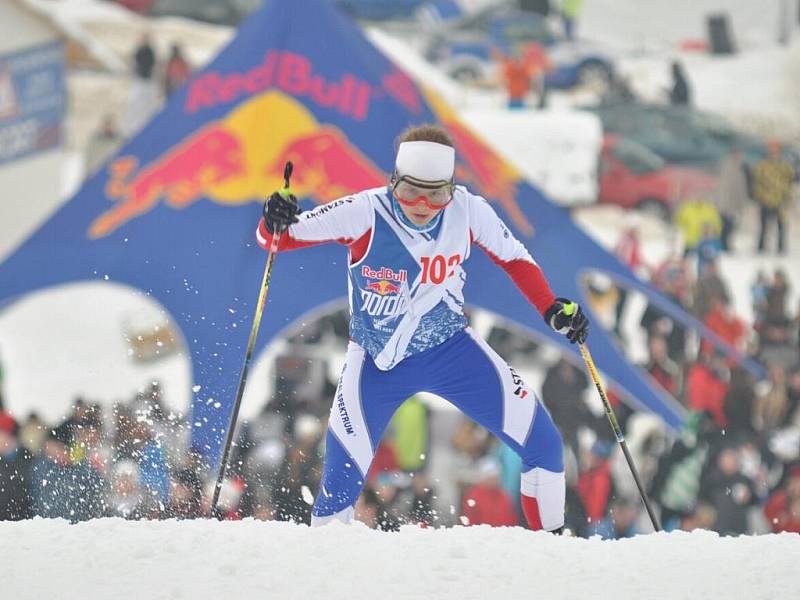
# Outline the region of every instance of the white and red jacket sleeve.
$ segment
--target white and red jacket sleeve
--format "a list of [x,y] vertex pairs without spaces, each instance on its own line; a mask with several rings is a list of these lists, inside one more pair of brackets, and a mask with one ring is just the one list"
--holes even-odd
[[486,200],[478,196],[471,196],[469,200],[469,213],[471,241],[478,246],[499,266],[508,274],[522,293],[537,309],[542,317],[555,300],[555,297],[541,269],[521,242],[517,240],[491,207]]
[[[360,246],[368,243],[373,224],[374,212],[367,197],[358,194],[338,199],[298,215],[299,222],[291,225],[279,238],[278,251],[291,250],[330,242],[334,242],[349,246],[352,251]],[[269,249],[272,241],[272,234],[267,230],[263,217],[261,217],[256,235],[259,245],[265,249]]]

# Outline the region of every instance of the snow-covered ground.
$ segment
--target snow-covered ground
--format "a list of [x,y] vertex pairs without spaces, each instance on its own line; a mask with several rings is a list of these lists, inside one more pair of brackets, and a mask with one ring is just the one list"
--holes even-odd
[[647,0],[646,4],[638,0],[585,0],[578,25],[578,35],[622,48],[630,49],[640,52],[674,50],[684,41],[707,40],[707,16],[723,14],[728,17],[735,45],[746,49],[761,44],[778,41],[782,22],[790,27],[798,24],[796,3],[783,0]]
[[288,523],[192,521],[133,522],[109,518],[71,526],[64,521],[37,520],[19,523],[0,523],[0,569],[3,597],[19,600],[101,600],[261,598],[265,599],[316,598],[363,600],[436,598],[442,600],[614,598],[618,600],[671,600],[708,598],[729,600],[788,599],[800,596],[800,579],[796,574],[800,537],[796,533],[724,539],[708,532],[658,534],[617,541],[555,537],[518,528],[461,527],[443,530],[405,528],[395,534],[376,532],[359,523],[349,527],[335,524],[317,530]]
[[669,59],[679,60],[685,66],[695,107],[722,115],[736,126],[755,135],[778,138],[782,141],[796,144],[800,143],[800,35],[787,47],[770,44],[754,47],[732,57],[722,57],[696,52],[680,52],[621,57],[618,62],[619,69],[630,81],[634,90],[644,99],[655,102],[664,102],[671,82],[669,67]]

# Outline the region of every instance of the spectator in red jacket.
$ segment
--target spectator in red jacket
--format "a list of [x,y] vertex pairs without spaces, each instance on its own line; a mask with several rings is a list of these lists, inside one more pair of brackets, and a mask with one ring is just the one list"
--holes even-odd
[[609,505],[614,494],[610,457],[614,447],[612,442],[605,440],[598,440],[593,445],[591,450],[585,458],[586,462],[586,468],[579,476],[576,488],[584,506],[587,518],[590,523],[598,523],[604,519]]
[[[627,215],[626,223],[614,248],[614,253],[621,263],[627,266],[635,273],[644,275],[649,269],[643,258],[639,233],[639,225],[638,218],[634,215]],[[620,336],[622,318],[627,299],[627,291],[622,287],[618,287],[618,298],[615,310],[615,319],[614,332]]]
[[680,367],[669,358],[667,348],[666,340],[662,336],[656,335],[652,335],[648,341],[648,346],[650,359],[646,366],[647,371],[655,380],[658,384],[673,396],[677,398],[680,390],[681,380],[681,376]]
[[790,469],[788,478],[784,486],[779,487],[769,498],[765,507],[764,512],[774,533],[785,531],[800,533],[800,464],[796,464]]
[[725,357],[716,354],[710,357],[701,355],[696,363],[689,369],[686,386],[687,402],[689,409],[698,412],[707,411],[711,413],[718,426],[724,429],[727,425],[727,419],[723,409],[725,397],[729,386],[729,373]]
[[182,47],[178,44],[173,44],[171,48],[171,53],[164,72],[162,85],[163,85],[164,96],[168,98],[184,83],[188,80],[191,75],[192,69],[183,54]]
[[462,522],[467,525],[474,525],[485,524],[493,526],[515,526],[519,524],[518,516],[512,498],[500,485],[501,465],[496,459],[487,457],[481,460],[478,466],[478,483],[467,490],[463,497],[462,504]]
[[[717,298],[712,301],[711,309],[705,319],[705,325],[711,330],[736,349],[740,351],[744,350],[746,328],[744,322],[733,313],[730,303],[726,298]],[[713,352],[713,346],[710,341],[704,339],[701,346],[701,351],[705,353],[709,353]]]
[[393,472],[399,470],[397,458],[394,450],[391,444],[386,441],[381,441],[376,450],[374,458],[367,476],[367,482],[374,482],[381,473],[388,472]]

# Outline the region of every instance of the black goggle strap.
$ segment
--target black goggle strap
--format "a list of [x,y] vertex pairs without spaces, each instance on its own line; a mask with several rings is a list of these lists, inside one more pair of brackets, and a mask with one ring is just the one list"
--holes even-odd
[[437,181],[433,182],[420,180],[408,175],[398,176],[396,169],[392,174],[390,180],[390,186],[393,192],[401,181],[405,181],[413,185],[422,189],[435,189],[447,186],[450,194],[452,195],[455,186],[454,179]]

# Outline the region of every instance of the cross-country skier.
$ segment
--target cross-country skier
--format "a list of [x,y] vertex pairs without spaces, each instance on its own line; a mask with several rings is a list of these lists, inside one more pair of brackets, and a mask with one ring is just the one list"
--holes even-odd
[[433,125],[410,128],[400,136],[395,168],[388,186],[358,192],[301,214],[294,197],[274,193],[265,204],[257,235],[259,245],[268,249],[274,232],[281,232],[279,252],[330,242],[344,244],[349,248],[348,285],[351,318],[349,346],[330,414],[323,476],[313,509],[312,525],[319,525],[334,520],[349,522],[375,452],[390,418],[404,400],[423,390],[443,397],[510,446],[523,460],[521,487],[523,511],[531,528],[558,532],[564,525],[565,484],[561,437],[544,406],[517,373],[482,339],[469,328],[463,312],[464,264],[476,244],[507,273],[552,329],[566,335],[571,342],[584,343],[590,323],[576,303],[555,297],[538,265],[483,198],[454,183],[455,147],[447,132]]

